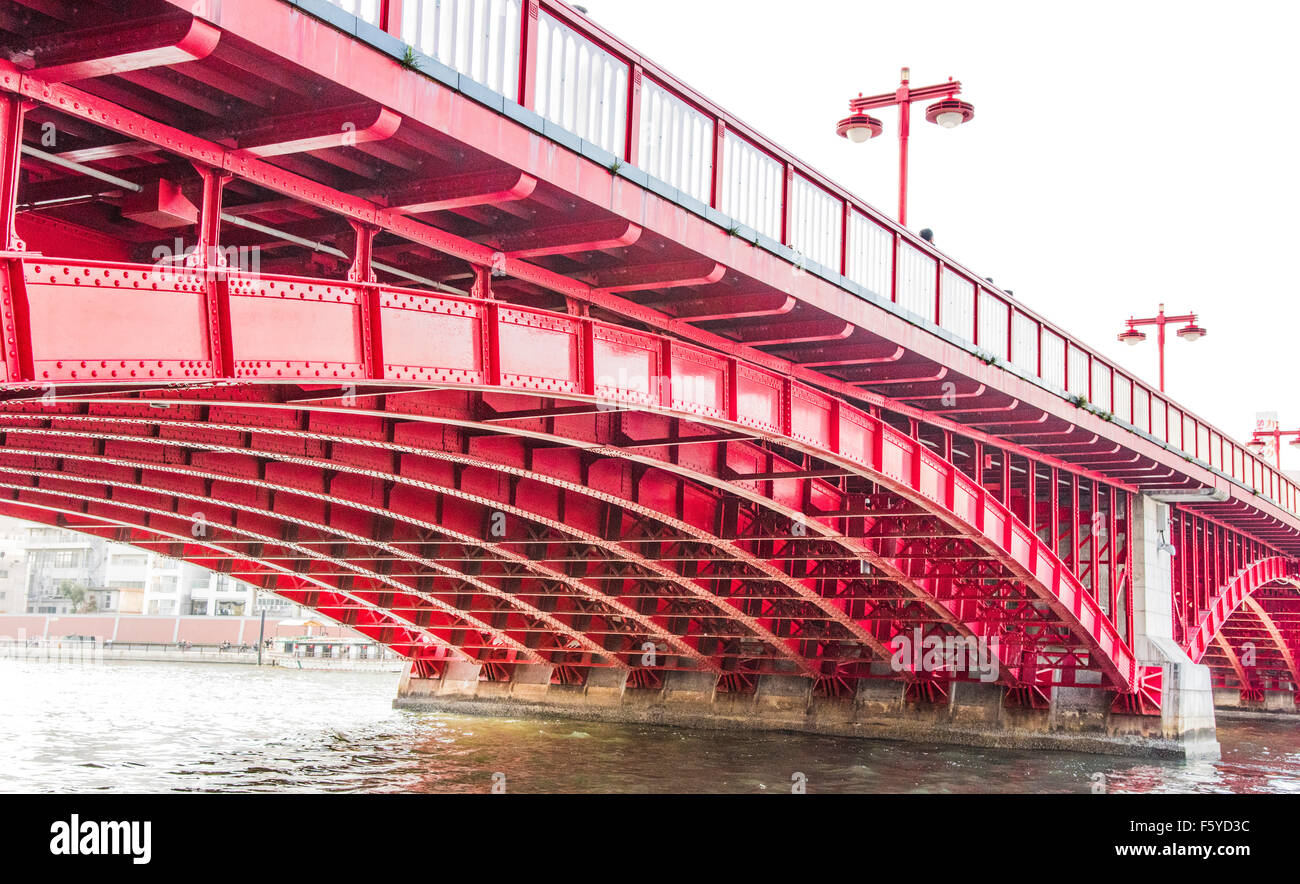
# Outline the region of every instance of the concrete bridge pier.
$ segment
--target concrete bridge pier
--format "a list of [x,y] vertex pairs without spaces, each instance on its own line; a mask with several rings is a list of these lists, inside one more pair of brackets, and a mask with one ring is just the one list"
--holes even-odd
[[1189,758],[1218,758],[1220,754],[1215,722],[1215,698],[1209,666],[1193,662],[1173,638],[1173,599],[1171,557],[1176,553],[1170,542],[1168,505],[1145,495],[1139,495],[1134,502],[1133,569],[1134,650],[1140,665],[1163,667],[1161,716],[1116,716],[1115,734],[1128,733],[1172,746],[1174,754]]
[[719,678],[710,672],[666,671],[658,688],[629,687],[626,671],[593,669],[584,685],[551,684],[551,666],[515,665],[509,681],[481,681],[477,664],[448,663],[440,679],[417,679],[406,673],[395,706],[478,714],[553,715],[577,719],[649,723],[705,729],[770,730],[967,745],[1186,758],[1219,756],[1210,673],[1207,666],[1194,664],[1173,640],[1170,553],[1160,550],[1160,504],[1145,497],[1138,502],[1139,524],[1135,527],[1134,622],[1139,663],[1164,669],[1161,715],[1132,715],[1114,711],[1112,691],[1086,687],[1051,687],[1044,702],[1023,703],[999,683],[951,682],[943,691],[923,696],[892,675],[888,662],[875,664],[872,677],[859,682],[854,697],[815,696],[813,680],[799,675],[760,675],[752,692],[736,693],[720,690]]

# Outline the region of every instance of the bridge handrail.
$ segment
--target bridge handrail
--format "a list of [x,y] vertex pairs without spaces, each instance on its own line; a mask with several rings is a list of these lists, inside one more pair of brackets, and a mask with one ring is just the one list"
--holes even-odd
[[716,222],[722,216],[735,224],[732,231],[800,263],[839,286],[870,291],[1076,403],[1203,464],[1291,512],[1300,512],[1300,495],[1294,482],[1216,427],[1192,415],[983,278],[953,260],[716,105],[566,4],[547,0],[289,0],[307,11],[327,5],[351,14],[610,154],[611,164],[626,163],[645,172],[654,191]]

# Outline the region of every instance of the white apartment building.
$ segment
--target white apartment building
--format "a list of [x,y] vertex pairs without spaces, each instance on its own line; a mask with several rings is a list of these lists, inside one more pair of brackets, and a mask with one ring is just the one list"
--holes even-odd
[[265,609],[269,618],[303,617],[303,608],[227,575],[135,547],[61,529],[0,517],[0,613],[68,614],[94,612],[134,614],[201,616],[253,616]]
[[0,519],[0,614],[21,614],[27,611],[26,570],[27,555],[25,547],[26,530],[25,524],[11,519]]

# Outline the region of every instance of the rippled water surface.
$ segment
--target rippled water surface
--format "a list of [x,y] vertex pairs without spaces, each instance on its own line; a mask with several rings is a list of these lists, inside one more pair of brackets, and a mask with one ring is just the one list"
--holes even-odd
[[1219,722],[1223,759],[1217,762],[1157,762],[1077,754],[1024,752],[779,734],[734,734],[551,719],[485,718],[391,709],[397,674],[296,671],[229,665],[154,663],[74,665],[0,659],[0,791],[286,791],[431,792],[490,791],[495,773],[503,773],[510,792],[754,792],[788,790],[794,773],[805,774],[808,792],[1087,792],[1096,773],[1105,773],[1109,791],[1300,793],[1300,726],[1258,721]]

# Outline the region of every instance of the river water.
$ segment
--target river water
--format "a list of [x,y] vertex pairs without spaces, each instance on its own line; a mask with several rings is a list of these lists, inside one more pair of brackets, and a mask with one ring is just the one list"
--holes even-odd
[[542,718],[491,718],[392,709],[398,674],[303,671],[235,665],[112,662],[92,665],[2,659],[0,663],[0,792],[93,792],[291,791],[302,792],[489,792],[496,781],[509,792],[597,792],[752,793],[788,791],[799,774],[808,792],[1089,792],[1101,773],[1108,792],[1300,792],[1300,726],[1261,721],[1220,721],[1221,761],[1213,762],[1148,761],[1069,753],[1041,753],[782,734],[735,734]]

